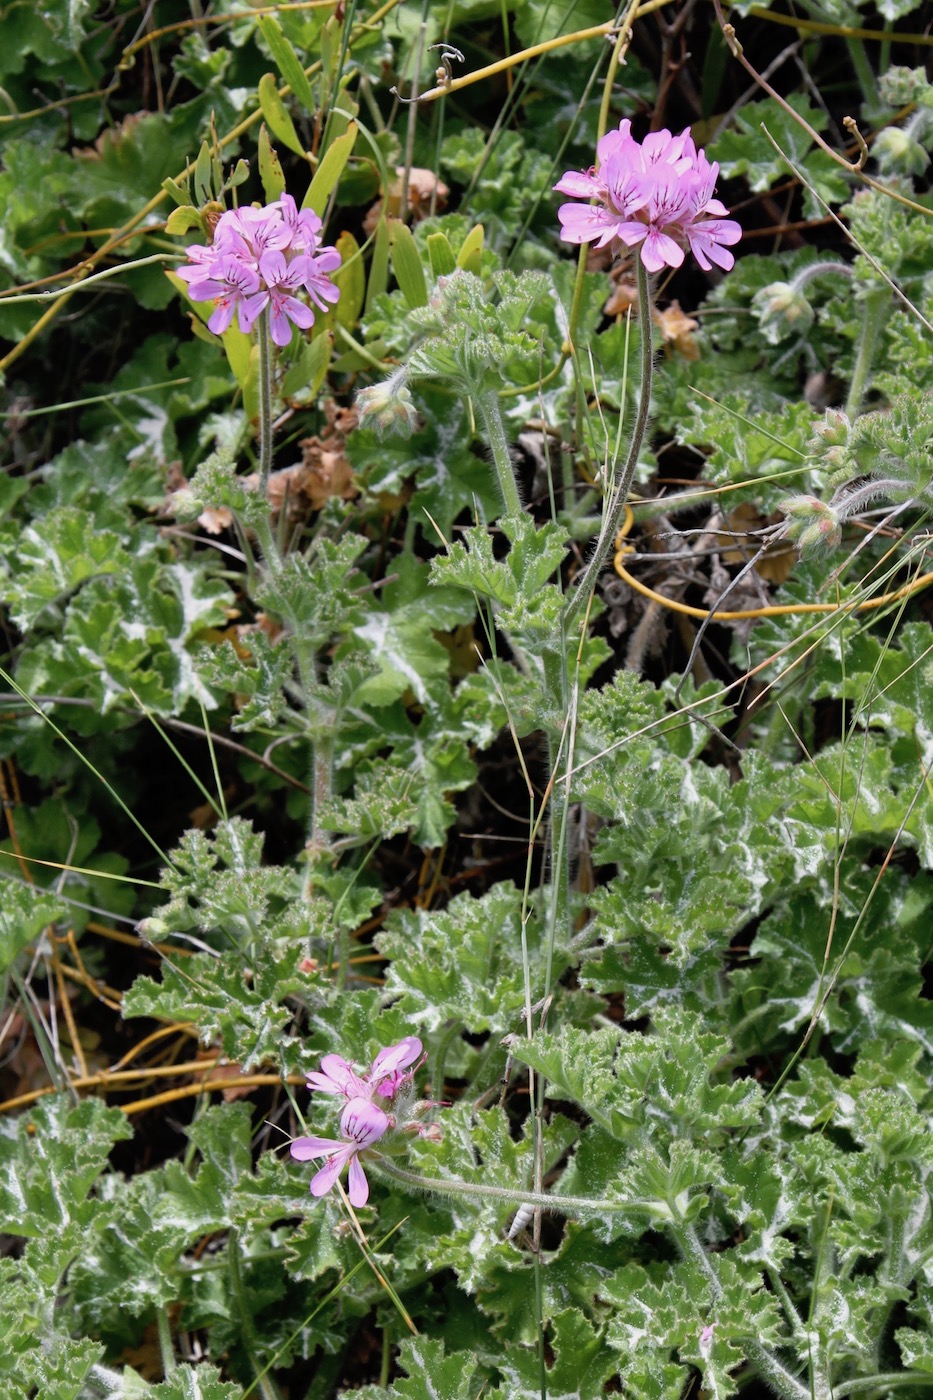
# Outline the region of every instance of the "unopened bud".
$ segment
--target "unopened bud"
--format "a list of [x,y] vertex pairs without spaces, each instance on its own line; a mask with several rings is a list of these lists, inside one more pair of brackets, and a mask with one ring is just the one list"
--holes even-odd
[[815,424],[812,430],[811,439],[814,449],[818,451],[833,447],[844,447],[848,445],[851,425],[848,417],[841,409],[827,409],[822,419]]
[[197,517],[204,508],[204,504],[190,488],[186,486],[172,492],[170,499],[171,511],[176,518],[184,520]]
[[930,155],[907,128],[887,127],[879,133],[872,147],[872,153],[877,161],[881,172],[886,175],[922,175],[930,164]]
[[418,415],[402,373],[396,372],[384,381],[359,391],[356,400],[360,426],[373,429],[381,437],[389,432],[409,438],[417,425]]
[[814,312],[804,293],[789,282],[776,282],[765,287],[754,296],[753,305],[758,313],[759,323],[769,343],[775,344],[793,334],[799,334],[807,330],[814,320]]
[[841,518],[833,507],[810,495],[801,495],[785,499],[780,506],[786,518],[786,534],[802,556],[828,552],[838,547],[842,537]]

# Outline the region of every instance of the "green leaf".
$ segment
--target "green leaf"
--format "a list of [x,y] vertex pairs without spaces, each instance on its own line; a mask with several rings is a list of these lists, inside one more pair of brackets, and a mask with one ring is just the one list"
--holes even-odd
[[275,76],[268,72],[260,78],[258,86],[259,101],[266,123],[278,141],[299,156],[304,156],[305,152],[286,107],[278,92]]
[[[13,965],[21,952],[31,943],[35,942],[49,926],[66,917],[66,907],[51,895],[37,891],[33,885],[21,884],[9,877],[14,867],[12,859],[5,859],[2,865],[2,873],[8,877],[3,880],[3,897],[0,906],[0,974],[5,974]],[[7,852],[8,857],[14,852]]]
[[296,398],[303,402],[315,401],[326,377],[330,365],[333,347],[333,331],[326,330],[303,343],[296,359],[284,377],[281,386],[283,398]]
[[317,104],[311,85],[293,48],[275,17],[271,15],[261,15],[258,20],[259,29],[271,52],[274,60],[285,83],[290,87],[292,94],[305,108],[308,113],[315,114]]
[[337,184],[354,148],[359,129],[357,123],[350,122],[346,131],[332,139],[322,156],[302,203],[302,208],[312,210],[323,218],[330,197]]
[[[524,995],[524,979],[522,974],[520,896],[516,888],[502,883],[480,899],[458,894],[443,911],[397,911],[388,917],[386,930],[377,936],[378,949],[392,960],[387,971],[387,987],[415,1023],[437,1031],[447,1018],[458,1020],[472,1033],[492,1031],[503,1035],[520,1018]],[[540,950],[530,954],[532,978],[544,955]],[[528,939],[532,949],[540,948],[536,940]]]
[[0,1226],[7,1234],[36,1238],[73,1226],[80,1229],[90,1224],[97,1214],[98,1204],[90,1194],[104,1168],[113,1143],[132,1137],[132,1129],[120,1109],[106,1107],[99,1099],[88,1099],[76,1105],[65,1095],[48,1095],[15,1120],[5,1119],[0,1137]]
[[286,183],[280,160],[270,141],[266,125],[263,123],[260,128],[258,143],[258,157],[260,177],[267,204],[278,200],[285,189]]
[[148,1391],[146,1400],[241,1400],[245,1393],[240,1386],[232,1382],[222,1381],[220,1371],[205,1362],[197,1366],[179,1365],[171,1379],[158,1383]]
[[387,1389],[376,1386],[364,1386],[356,1392],[360,1400],[439,1400],[474,1400],[473,1378],[477,1368],[477,1359],[467,1352],[456,1352],[446,1356],[443,1343],[425,1337],[403,1340],[400,1349],[400,1361],[408,1375]]
[[336,308],[337,323],[352,331],[356,327],[364,302],[366,279],[359,244],[351,233],[343,232],[335,245],[341,257],[341,266],[333,275],[332,279],[340,291],[340,299]]
[[116,533],[96,528],[92,517],[86,512],[71,508],[65,508],[46,514],[41,529],[29,526],[8,543],[0,541],[0,556],[6,576],[0,584],[0,594],[10,607],[17,625],[23,629],[31,627],[50,606],[64,603],[70,593],[86,581],[101,574],[114,575],[129,567],[129,560]]
[[414,308],[426,306],[428,301],[427,285],[420,255],[411,230],[400,219],[390,219],[388,224],[392,266],[398,285],[409,307]]
[[445,233],[438,232],[427,235],[427,245],[432,273],[435,279],[452,274],[457,266],[453,251]]

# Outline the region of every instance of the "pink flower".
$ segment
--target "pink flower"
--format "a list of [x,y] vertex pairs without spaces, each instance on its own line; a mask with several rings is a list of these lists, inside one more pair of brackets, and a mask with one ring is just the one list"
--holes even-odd
[[325,1056],[321,1062],[320,1071],[310,1072],[307,1077],[309,1090],[342,1095],[349,1099],[365,1099],[372,1101],[376,1095],[390,1099],[396,1096],[400,1089],[413,1078],[413,1070],[409,1069],[422,1053],[422,1042],[417,1037],[409,1036],[399,1042],[378,1052],[368,1070],[360,1075],[343,1057],[333,1054]]
[[381,1138],[390,1126],[390,1118],[367,1098],[349,1098],[341,1115],[339,1127],[341,1141],[317,1137],[298,1138],[290,1144],[291,1157],[301,1161],[323,1157],[329,1159],[312,1179],[310,1186],[311,1194],[318,1198],[327,1193],[335,1184],[345,1165],[349,1165],[348,1184],[348,1198],[355,1209],[365,1205],[369,1195],[369,1184],[359,1158],[363,1151]]
[[722,217],[729,211],[712,196],[719,168],[697,149],[687,129],[676,137],[666,130],[650,133],[641,144],[632,138],[630,121],[624,119],[617,130],[606,134],[597,145],[598,166],[585,173],[567,172],[553,188],[576,199],[597,200],[597,205],[563,204],[558,211],[562,240],[576,244],[593,242],[600,248],[618,240],[630,247],[639,245],[643,264],[650,273],[665,267],[679,268],[688,249],[706,271],[714,264],[728,271],[735,261],[724,245],[733,245],[741,236],[740,224]]
[[319,1071],[309,1072],[307,1076],[308,1089],[333,1094],[343,1095],[348,1098],[364,1098],[368,1096],[368,1086],[343,1057],[335,1054],[330,1054],[323,1057]]
[[322,227],[320,218],[311,210],[298,210],[292,197],[286,195],[262,209],[247,207],[225,212],[217,222],[210,248],[195,245],[185,249],[190,263],[178,269],[178,275],[189,284],[189,294],[194,301],[215,301],[215,309],[208,322],[209,330],[222,335],[237,314],[240,330],[249,335],[258,316],[269,306],[272,339],[280,346],[288,345],[293,324],[304,330],[314,325],[314,311],[294,293],[304,291],[318,308],[325,310],[339,299],[340,292],[328,276],[340,267],[340,256],[335,247],[320,247]]
[[413,1076],[413,1070],[407,1069],[418,1059],[422,1052],[422,1042],[416,1037],[408,1036],[393,1046],[381,1050],[376,1056],[366,1077],[373,1086],[376,1093],[385,1098],[393,1098],[405,1083],[410,1082]]

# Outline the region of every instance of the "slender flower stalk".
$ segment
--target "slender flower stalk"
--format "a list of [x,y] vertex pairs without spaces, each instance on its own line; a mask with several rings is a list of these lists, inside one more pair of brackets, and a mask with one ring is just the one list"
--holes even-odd
[[639,302],[641,358],[640,391],[636,417],[625,462],[613,485],[593,554],[568,604],[567,615],[568,629],[587,605],[599,575],[619,530],[650,417],[650,403],[653,378],[652,301],[650,282],[641,256],[636,250],[635,265]]
[[728,211],[713,193],[720,168],[696,148],[688,129],[676,136],[666,130],[649,134],[641,144],[631,136],[631,123],[626,119],[597,141],[597,165],[586,172],[568,171],[554,187],[557,191],[588,203],[564,203],[558,211],[562,240],[575,244],[594,243],[599,247],[623,245],[634,250],[641,329],[641,374],[638,410],[625,462],[613,485],[594,553],[568,606],[567,623],[575,619],[588,600],[619,527],[648,424],[653,371],[650,275],[665,267],[679,268],[689,250],[703,269],[731,269],[735,260],[728,248],[741,238],[741,225],[724,217]]

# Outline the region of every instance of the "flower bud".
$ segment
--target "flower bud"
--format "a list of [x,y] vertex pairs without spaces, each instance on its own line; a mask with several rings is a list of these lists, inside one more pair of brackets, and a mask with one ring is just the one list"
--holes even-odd
[[811,443],[815,451],[821,451],[827,448],[848,446],[851,423],[848,417],[842,410],[830,408],[826,410],[823,418],[813,426],[811,437]]
[[911,69],[905,66],[893,65],[879,78],[878,84],[880,97],[887,104],[893,107],[902,107],[915,102],[929,85],[924,68]]
[[882,130],[875,140],[872,151],[882,173],[889,176],[896,175],[922,175],[930,164],[930,156],[909,130],[891,126]]
[[840,516],[833,507],[810,495],[800,495],[786,499],[779,505],[786,518],[785,534],[795,545],[801,556],[814,555],[835,549],[841,541],[842,533]]
[[177,519],[185,520],[197,517],[204,508],[203,503],[189,486],[184,486],[172,493],[170,499],[171,511]]
[[360,426],[373,429],[381,438],[387,433],[394,433],[409,438],[417,425],[418,415],[402,372],[397,372],[382,382],[359,391],[356,397],[356,403]]
[[777,282],[765,287],[754,296],[753,305],[758,313],[760,327],[769,343],[776,344],[794,334],[805,332],[815,319],[813,309],[803,293],[791,283]]

